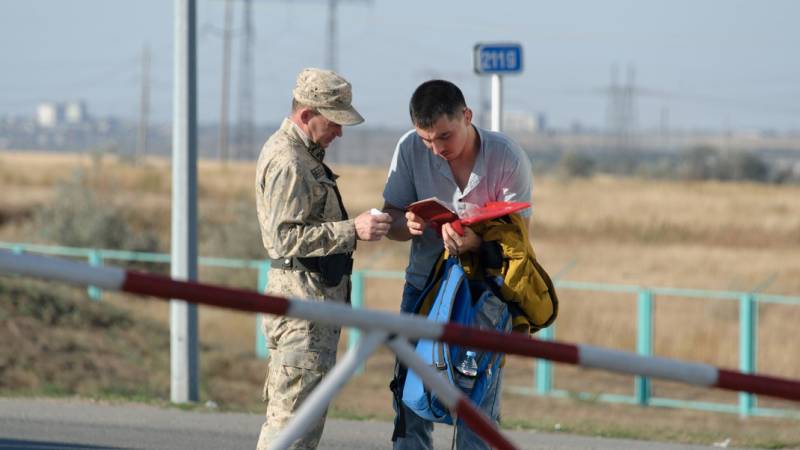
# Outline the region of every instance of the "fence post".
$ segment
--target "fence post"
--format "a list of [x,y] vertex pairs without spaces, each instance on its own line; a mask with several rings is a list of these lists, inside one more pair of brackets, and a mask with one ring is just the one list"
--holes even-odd
[[[91,267],[103,267],[103,261],[102,254],[101,250],[96,249],[92,249],[88,255],[88,261]],[[95,286],[89,286],[87,290],[90,298],[95,301],[99,301],[102,297],[102,290]]]
[[[553,385],[552,364],[549,360],[543,359],[536,359],[535,376],[537,394],[539,395],[546,396],[550,394]],[[553,324],[548,327],[543,329],[538,332],[538,338],[545,341],[550,341],[554,339],[555,333],[555,324]]]
[[[359,309],[363,308],[364,300],[364,273],[360,270],[352,272],[351,281],[351,305],[353,309]],[[357,328],[348,328],[348,351],[355,348],[361,339],[361,331]],[[363,373],[364,367],[362,363],[356,370],[354,374],[359,374]]]
[[[739,308],[740,330],[740,368],[741,372],[750,374],[755,372],[756,366],[756,337],[757,315],[757,305],[754,295],[750,294],[745,294],[740,297]],[[750,416],[755,405],[755,395],[744,392],[739,392],[739,413],[740,417],[745,417]]]
[[[652,310],[653,296],[652,291],[645,289],[641,289],[638,294],[637,309],[638,322],[637,320],[637,353],[644,356],[652,356],[653,344],[653,330],[652,332],[653,318]],[[648,406],[650,402],[651,388],[649,377],[638,375],[635,378],[635,395],[637,402],[640,406]]]
[[[263,320],[263,314],[257,312],[255,324],[256,334],[255,351],[257,359],[266,359],[268,355],[268,348],[266,344],[266,337],[264,333]],[[264,260],[259,263],[258,270],[257,291],[260,293],[265,293],[268,280],[268,274],[270,265],[268,260]]]

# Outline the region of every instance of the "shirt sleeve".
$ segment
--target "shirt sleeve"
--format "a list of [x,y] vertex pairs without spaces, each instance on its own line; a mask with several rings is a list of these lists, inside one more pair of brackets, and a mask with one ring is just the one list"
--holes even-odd
[[[506,170],[500,187],[502,200],[507,201],[531,203],[532,197],[532,188],[533,180],[531,164],[525,152],[516,144],[512,142],[508,157],[504,163]],[[519,212],[524,217],[529,217],[532,213],[532,207]]]
[[412,164],[408,160],[409,156],[409,152],[403,150],[410,148],[411,142],[408,142],[412,132],[412,130],[400,139],[395,149],[384,190],[383,195],[385,202],[399,208],[405,208],[411,203],[418,200],[413,180]]
[[264,180],[265,184],[263,192],[266,213],[262,219],[261,227],[269,237],[273,247],[280,257],[315,257],[354,251],[356,239],[354,220],[331,221],[325,222],[311,213],[323,210],[327,195],[335,195],[332,190],[320,184],[310,172],[294,164],[288,163],[267,169]]

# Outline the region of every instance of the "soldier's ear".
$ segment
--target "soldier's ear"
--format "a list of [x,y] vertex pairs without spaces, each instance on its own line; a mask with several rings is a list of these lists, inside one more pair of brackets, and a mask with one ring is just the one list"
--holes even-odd
[[300,112],[300,119],[303,124],[308,124],[310,121],[316,114],[314,110],[310,108],[302,108]]

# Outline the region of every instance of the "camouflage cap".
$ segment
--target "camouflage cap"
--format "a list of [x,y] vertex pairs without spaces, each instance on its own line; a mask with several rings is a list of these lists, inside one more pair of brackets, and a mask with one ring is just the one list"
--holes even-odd
[[352,94],[351,84],[333,71],[314,68],[308,68],[301,71],[298,75],[295,88],[293,90],[293,96],[296,101],[302,104],[316,109],[326,118],[340,125],[355,125],[363,122],[364,118],[351,106]]

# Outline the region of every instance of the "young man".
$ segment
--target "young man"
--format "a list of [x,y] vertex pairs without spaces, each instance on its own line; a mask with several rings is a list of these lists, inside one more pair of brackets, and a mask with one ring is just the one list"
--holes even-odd
[[[319,69],[305,69],[298,75],[293,97],[291,114],[263,146],[258,162],[255,183],[257,210],[263,243],[272,262],[267,289],[270,293],[313,301],[347,302],[349,296],[352,256],[357,240],[378,240],[388,232],[390,219],[388,214],[372,215],[368,210],[354,219],[348,219],[336,182],[337,177],[323,161],[325,150],[333,140],[342,135],[342,126],[359,124],[364,120],[351,104],[351,84],[336,73]],[[264,393],[267,404],[266,420],[262,427],[257,449],[265,450],[335,362],[340,328],[282,316],[265,316],[265,323],[270,359]],[[291,449],[316,449],[325,421],[324,415],[305,436],[292,444]]]
[[[443,247],[455,255],[479,250],[482,238],[467,227],[464,236],[459,236],[449,224],[444,225],[439,235],[419,217],[405,210],[410,203],[433,196],[447,203],[459,213],[491,201],[515,201],[530,202],[532,178],[530,162],[519,146],[503,134],[482,129],[472,125],[473,112],[467,107],[463,94],[457,86],[445,80],[431,80],[420,85],[412,95],[409,108],[414,128],[402,137],[396,147],[383,195],[385,201],[384,210],[390,214],[393,220],[388,236],[392,240],[412,240],[401,307],[401,312],[410,313]],[[394,404],[396,412],[394,440],[394,449],[433,449],[431,435],[433,424],[418,417],[401,404]],[[460,450],[489,448],[467,426],[458,425],[456,443]],[[479,407],[496,421],[499,414],[500,375]]]

